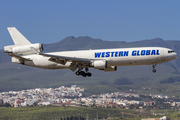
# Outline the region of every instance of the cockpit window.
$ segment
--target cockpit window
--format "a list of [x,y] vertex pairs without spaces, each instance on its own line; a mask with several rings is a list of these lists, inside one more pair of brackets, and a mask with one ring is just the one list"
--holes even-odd
[[171,50],[169,51],[168,52],[168,53],[172,53],[176,52]]

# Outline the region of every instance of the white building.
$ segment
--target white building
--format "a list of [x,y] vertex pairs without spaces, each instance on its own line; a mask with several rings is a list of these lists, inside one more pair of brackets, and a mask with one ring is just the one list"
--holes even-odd
[[30,106],[34,104],[34,100],[25,100],[24,103],[21,103],[22,106]]

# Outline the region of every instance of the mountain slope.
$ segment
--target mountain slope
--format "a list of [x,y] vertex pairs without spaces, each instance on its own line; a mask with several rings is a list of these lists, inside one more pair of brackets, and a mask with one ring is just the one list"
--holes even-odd
[[[180,78],[180,63],[178,62],[180,59],[179,57],[175,60],[165,63],[156,66],[157,72],[152,74],[152,66],[128,66],[118,67],[118,70],[115,72],[106,72],[94,69],[90,69],[91,73],[92,73],[92,77],[87,77],[85,78],[81,76],[76,76],[73,72],[68,69],[64,70],[48,70],[36,68],[25,66],[19,64],[11,63],[10,61],[10,57],[3,52],[3,50],[0,50],[0,91],[18,90],[30,88],[41,87],[57,87],[62,85],[66,85],[66,86],[74,84],[81,85],[123,85],[132,84],[136,85],[143,84],[145,85],[150,84],[170,83],[179,82]],[[180,46],[180,41],[165,41],[159,38],[154,39],[150,40],[146,40],[126,43],[122,41],[104,41],[100,39],[93,39],[89,37],[76,37],[70,36],[56,43],[48,44],[44,44],[45,52],[59,51],[70,50],[75,50],[100,49],[115,48],[136,47],[157,46],[170,48],[174,50],[180,55],[180,48],[177,46]]]

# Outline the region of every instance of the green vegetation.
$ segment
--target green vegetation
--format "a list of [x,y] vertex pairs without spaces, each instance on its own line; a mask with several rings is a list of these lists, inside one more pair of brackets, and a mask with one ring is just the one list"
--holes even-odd
[[[40,106],[36,107],[32,107],[14,108],[0,108],[0,119],[5,120],[12,120],[10,119],[17,120],[53,120],[67,120],[70,118],[71,120],[86,119],[86,118],[91,119],[106,119],[109,117],[113,119],[135,120],[139,120],[142,118],[152,117],[153,118],[158,118],[164,116],[166,116],[171,119],[178,118],[180,119],[180,112],[176,110],[166,110],[168,109],[162,110],[154,110],[154,111],[150,109],[132,109],[134,110],[126,109],[106,108],[102,108],[82,107],[62,107],[44,106]],[[153,113],[157,115],[157,116],[153,116]],[[158,115],[159,114],[165,114],[163,115]]]
[[150,84],[152,85],[141,84],[137,85],[133,84],[127,85],[80,85],[80,86],[85,88],[85,92],[82,93],[86,96],[102,94],[104,93],[119,92],[132,91],[139,94],[144,94],[142,95],[147,94],[145,95],[154,94],[160,94],[164,95],[173,96],[176,98],[177,96],[179,99],[180,93],[180,83],[170,83],[172,84],[168,83],[170,84],[155,84],[157,85]]
[[82,118],[80,119],[85,119],[88,117],[89,119],[93,119],[98,117],[98,119],[101,119],[111,117],[122,117],[122,112],[124,113],[123,117],[128,118],[132,118],[135,116],[137,116],[137,112],[132,110],[119,109],[109,108],[99,108],[81,107],[62,107],[44,106],[40,106],[38,107],[32,107],[14,108],[0,108],[0,119],[6,120],[11,119],[25,120],[30,120],[34,119],[41,120],[60,119],[58,118],[64,119],[68,119],[73,117],[77,119]]

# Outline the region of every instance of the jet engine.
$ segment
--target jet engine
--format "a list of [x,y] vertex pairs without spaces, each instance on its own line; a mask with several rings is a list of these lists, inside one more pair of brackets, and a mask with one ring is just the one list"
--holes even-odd
[[18,46],[14,45],[10,46],[5,46],[4,50],[6,53],[10,53],[18,55],[32,54],[33,52],[31,48],[32,47],[38,52],[42,52],[43,50],[43,44],[37,43],[35,44],[28,45]]
[[104,60],[97,60],[92,62],[92,66],[96,69],[100,69],[103,70],[107,67],[107,62]]
[[117,70],[117,66],[107,66],[107,61],[105,60],[96,60],[92,62],[91,65],[96,69],[107,71],[116,71]]

